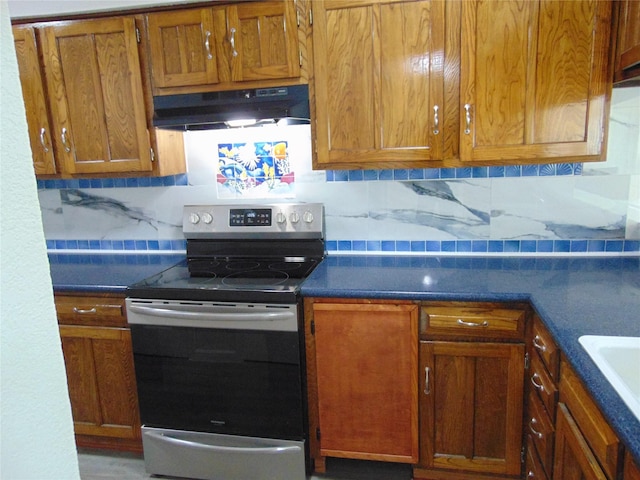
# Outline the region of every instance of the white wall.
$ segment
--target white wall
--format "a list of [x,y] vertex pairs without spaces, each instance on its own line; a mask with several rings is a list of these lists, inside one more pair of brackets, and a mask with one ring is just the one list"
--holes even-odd
[[56,319],[45,243],[28,138],[25,115],[18,78],[17,65],[6,0],[0,1],[0,315],[0,478],[10,480],[79,479],[78,463],[73,435],[72,420],[62,353]]

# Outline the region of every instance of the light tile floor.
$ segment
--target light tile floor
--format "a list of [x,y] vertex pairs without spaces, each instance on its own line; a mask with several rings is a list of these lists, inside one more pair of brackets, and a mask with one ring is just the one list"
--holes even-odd
[[[140,455],[106,451],[86,450],[79,450],[79,460],[80,476],[82,480],[131,480],[164,479],[171,478],[153,476],[145,472],[143,459]],[[308,480],[408,480],[412,478],[411,469],[409,465],[339,459],[328,458],[327,463],[327,474],[313,474]]]

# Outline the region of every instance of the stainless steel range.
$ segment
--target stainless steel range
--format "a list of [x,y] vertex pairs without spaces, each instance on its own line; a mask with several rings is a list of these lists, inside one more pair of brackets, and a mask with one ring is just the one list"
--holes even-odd
[[323,207],[319,204],[252,205],[184,206],[183,229],[187,242],[186,261],[128,288],[126,304],[132,337],[141,418],[145,464],[148,473],[212,480],[303,480],[308,469],[304,350],[302,330],[302,305],[299,293],[300,284],[324,257],[324,232]]

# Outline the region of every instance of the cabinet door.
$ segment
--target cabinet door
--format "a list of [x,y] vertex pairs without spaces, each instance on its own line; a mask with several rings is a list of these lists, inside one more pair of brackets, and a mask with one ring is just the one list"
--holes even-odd
[[25,105],[29,136],[33,159],[34,167],[36,175],[56,174],[56,169],[49,117],[49,112],[45,93],[44,80],[39,60],[35,32],[34,28],[23,26],[14,26],[13,30],[14,40],[17,56],[21,86]]
[[617,2],[618,14],[618,35],[617,40],[615,74],[614,81],[622,81],[630,79],[640,80],[640,2],[636,0],[625,0]]
[[212,9],[198,9],[160,12],[147,15],[148,33],[151,55],[152,81],[155,88],[213,84],[218,82],[217,60],[215,54],[215,38],[216,32],[213,25]]
[[554,480],[607,480],[607,476],[603,472],[574,420],[571,416],[565,405],[561,403],[558,407],[558,415],[556,421],[556,436],[554,470]]
[[131,439],[138,438],[140,427],[130,331],[124,328],[74,326],[61,325],[60,329],[75,431],[79,435],[90,435]]
[[240,81],[299,77],[300,71],[299,46],[295,5],[292,0],[284,1],[268,1],[235,5],[227,8],[227,24],[228,28],[226,41],[231,67],[231,81]]
[[490,474],[518,475],[521,470],[521,456],[523,410],[524,344],[477,343],[471,342],[420,341],[420,421],[421,443],[420,467],[456,470]]
[[442,158],[443,138],[440,128],[443,111],[444,2],[431,0],[413,1],[376,0],[340,1],[313,1],[313,17],[314,79],[312,101],[315,106],[316,151],[315,168],[400,168],[423,165],[424,161]]
[[150,171],[151,167],[150,145],[148,136],[135,23],[132,17],[64,22],[43,28],[42,33],[45,73],[47,77],[50,106],[58,146],[56,156],[61,161],[63,172],[71,174]]
[[417,332],[418,306],[412,305],[314,303],[313,311],[320,438],[320,455],[328,456],[413,463],[418,460],[417,403]]
[[470,1],[462,2],[460,132],[460,156],[462,161],[474,162],[511,160],[523,163],[554,159],[573,158],[572,161],[601,160],[605,153],[606,131],[611,81],[610,44],[611,2],[547,0]]

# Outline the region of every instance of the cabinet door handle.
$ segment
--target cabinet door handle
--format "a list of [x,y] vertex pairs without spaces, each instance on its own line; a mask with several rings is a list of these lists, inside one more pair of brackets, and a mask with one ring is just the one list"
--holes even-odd
[[439,130],[439,114],[438,116],[439,106],[435,104],[433,108],[434,112],[434,126],[433,133],[434,135],[438,135],[440,131]]
[[475,322],[471,322],[463,321],[462,319],[458,319],[457,322],[459,325],[471,327],[488,327],[489,325],[488,321],[483,321],[479,323]]
[[94,307],[90,309],[82,309],[77,307],[73,307],[73,312],[79,314],[95,314],[97,311],[95,307]]
[[213,56],[211,52],[210,43],[211,32],[206,30],[205,35],[205,43],[204,41],[206,51],[207,53],[207,59],[211,60],[212,58],[213,60]]
[[427,395],[431,394],[430,393],[430,367],[425,367],[425,384],[424,393]]
[[67,143],[67,134],[68,132],[66,128],[62,128],[61,136],[61,140],[63,145],[66,152],[70,152],[71,150]]
[[46,132],[46,130],[43,126],[40,131],[40,137],[39,135],[40,142],[42,146],[45,153],[47,153],[49,152],[49,148],[47,147],[45,138]]
[[546,347],[542,341],[542,340],[539,335],[536,335],[533,339],[532,343],[534,347],[542,352],[546,352]]
[[545,390],[543,385],[537,381],[540,378],[538,374],[536,373],[534,373],[531,378],[531,382],[535,388],[542,392],[543,391]]
[[239,54],[238,53],[236,50],[235,45],[235,36],[236,30],[235,28],[231,28],[230,31],[230,38],[229,40],[231,45],[232,51],[232,56],[235,57]]
[[532,479],[530,478],[535,478],[535,475],[533,471],[528,471],[527,476],[527,478]]
[[471,133],[471,128],[470,130],[471,122],[471,116],[470,109],[471,111],[471,106],[470,104],[466,104],[464,105],[465,115],[465,122],[466,126],[464,132],[467,135]]
[[544,437],[543,433],[540,432],[534,429],[533,425],[537,424],[537,422],[536,418],[531,418],[530,422],[529,423],[529,428],[532,433],[538,438],[541,439]]

